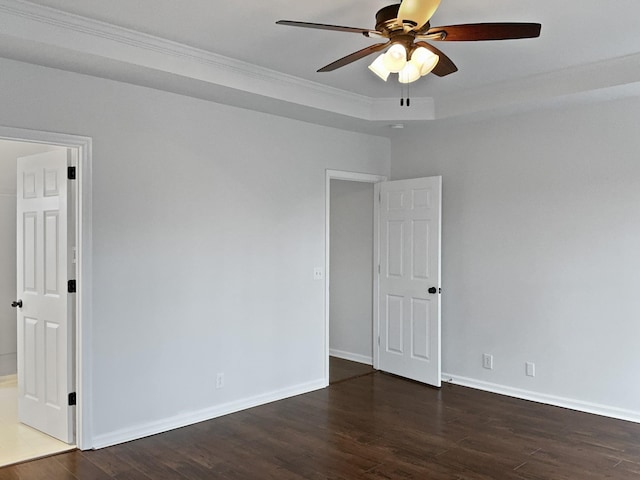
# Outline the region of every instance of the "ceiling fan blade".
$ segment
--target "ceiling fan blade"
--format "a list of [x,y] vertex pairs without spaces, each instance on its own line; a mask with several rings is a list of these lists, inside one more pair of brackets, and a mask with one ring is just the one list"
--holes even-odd
[[382,50],[388,46],[389,46],[391,42],[385,43],[372,45],[363,49],[346,56],[318,70],[318,72],[326,72],[333,71],[349,64],[360,59]]
[[300,27],[307,28],[326,30],[346,32],[351,33],[356,33],[367,34],[373,30],[369,29],[366,29],[351,27],[340,26],[323,24],[306,22],[284,20],[280,20],[275,23],[281,25]]
[[535,38],[540,36],[541,28],[541,24],[535,23],[479,23],[477,24],[470,24],[434,27],[430,28],[425,35],[435,35],[444,33],[444,38],[433,38],[433,40],[456,41],[475,41],[516,39],[527,38]]
[[429,50],[440,57],[438,63],[431,73],[441,77],[454,73],[459,70],[455,64],[454,64],[450,58],[437,48],[433,46],[426,42],[415,42],[415,45],[423,47]]
[[402,0],[398,12],[398,20],[403,23],[410,23],[415,28],[419,28],[426,24],[431,18],[440,4],[440,0]]

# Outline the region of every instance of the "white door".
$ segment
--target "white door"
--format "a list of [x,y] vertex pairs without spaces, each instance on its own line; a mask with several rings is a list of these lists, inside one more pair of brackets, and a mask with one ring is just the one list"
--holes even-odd
[[18,333],[18,403],[19,421],[68,443],[74,442],[71,409],[68,405],[68,395],[72,390],[72,357],[70,353],[72,329],[70,318],[73,308],[71,297],[67,292],[67,280],[75,278],[68,265],[68,206],[67,169],[70,153],[65,149],[17,159],[17,293],[22,305],[17,307]]
[[378,357],[378,369],[439,387],[441,383],[440,294],[441,206],[442,177],[423,178],[379,183],[376,188],[380,203],[378,226],[378,244],[379,272],[377,290],[376,311],[379,338]]

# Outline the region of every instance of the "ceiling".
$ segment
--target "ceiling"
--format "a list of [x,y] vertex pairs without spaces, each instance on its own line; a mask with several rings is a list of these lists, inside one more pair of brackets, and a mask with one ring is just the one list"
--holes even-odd
[[[48,7],[166,39],[336,89],[374,99],[397,98],[401,95],[399,84],[392,79],[386,84],[366,69],[371,60],[364,59],[330,73],[315,73],[318,68],[377,41],[355,34],[305,29],[274,25],[276,20],[286,19],[369,28],[374,28],[376,11],[392,2],[384,0],[325,0],[318,2],[283,0],[206,1],[146,0],[33,0],[33,4]],[[640,54],[640,30],[637,26],[640,10],[639,0],[617,0],[613,2],[586,0],[443,0],[431,22],[433,26],[463,23],[516,21],[543,23],[541,38],[534,39],[488,42],[438,42],[437,46],[457,64],[459,71],[443,79],[430,74],[411,85],[411,97],[449,98],[462,94],[519,82],[536,76],[549,77],[565,70]]]

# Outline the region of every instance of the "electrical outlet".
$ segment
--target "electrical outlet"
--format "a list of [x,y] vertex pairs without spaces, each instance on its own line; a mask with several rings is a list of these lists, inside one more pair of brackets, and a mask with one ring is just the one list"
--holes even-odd
[[491,370],[493,370],[493,355],[487,354],[483,354],[483,368]]
[[224,373],[218,373],[216,377],[216,389],[219,389],[224,387]]
[[324,277],[323,273],[323,269],[320,267],[316,267],[315,269],[314,267],[313,276],[314,280],[322,280]]
[[535,363],[530,362],[526,362],[526,375],[530,377],[535,377]]

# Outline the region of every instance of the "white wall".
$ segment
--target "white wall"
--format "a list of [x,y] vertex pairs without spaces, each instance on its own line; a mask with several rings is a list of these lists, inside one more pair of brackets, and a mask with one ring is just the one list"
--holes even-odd
[[364,363],[372,364],[372,333],[373,321],[372,317],[373,261],[373,212],[374,184],[331,179],[330,190],[331,195],[330,254],[330,350],[332,355]]
[[[9,61],[0,60],[0,125],[83,135],[93,137],[93,286],[93,344],[88,347],[92,356],[94,442],[104,444],[175,425],[214,411],[267,400],[284,393],[320,387],[324,379],[324,284],[313,280],[313,268],[324,265],[325,168],[389,174],[389,141],[211,103],[154,90]],[[225,372],[225,388],[214,389],[216,372]]]
[[56,148],[50,146],[0,140],[0,376],[11,375],[17,373],[16,353],[17,349],[16,312],[10,303],[16,299],[16,161],[18,157],[44,152]]
[[[557,111],[545,111],[467,124],[448,123],[401,134],[392,140],[392,175],[394,179],[443,174],[443,371],[455,376],[532,392],[552,400],[561,397],[598,410],[635,418],[640,422],[640,347],[640,247],[640,138],[638,134],[640,98],[635,98]],[[482,369],[482,353],[495,354],[495,370]],[[525,377],[526,361],[536,362],[537,377]]]

